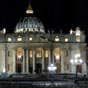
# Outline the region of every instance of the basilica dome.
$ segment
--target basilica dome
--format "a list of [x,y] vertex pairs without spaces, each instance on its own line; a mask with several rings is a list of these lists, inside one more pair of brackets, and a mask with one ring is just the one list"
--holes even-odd
[[[35,32],[40,33],[45,33],[44,25],[43,24],[40,20],[40,19],[35,18],[37,17],[32,16],[33,12],[32,8],[31,7],[30,2],[29,5],[26,11],[27,17],[25,17],[22,19],[20,19],[15,28],[15,33],[37,33]],[[30,16],[30,14],[31,14],[31,15]]]

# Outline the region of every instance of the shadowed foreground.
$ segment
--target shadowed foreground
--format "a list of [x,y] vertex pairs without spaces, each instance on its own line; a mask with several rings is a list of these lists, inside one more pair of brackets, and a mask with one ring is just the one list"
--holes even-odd
[[0,88],[88,88],[88,85],[57,85],[59,86],[54,85],[50,86],[52,85],[45,86],[39,85],[35,86],[37,85],[32,85],[28,83],[29,84],[21,83],[2,83],[4,84],[0,84]]
[[19,76],[15,77],[17,76],[13,76],[5,78],[1,78],[0,81],[0,88],[52,88],[50,87],[55,88],[88,88],[88,77],[86,77],[78,76],[76,79],[75,75],[71,75],[63,74],[59,75],[61,74],[57,75],[48,75],[42,74],[44,75],[38,75],[28,76],[27,74],[27,77],[23,75]]

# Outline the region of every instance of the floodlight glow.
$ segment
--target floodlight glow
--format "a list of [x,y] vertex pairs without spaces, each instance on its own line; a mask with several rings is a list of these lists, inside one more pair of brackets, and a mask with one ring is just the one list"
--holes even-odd
[[78,58],[79,59],[75,58],[77,59],[71,59],[70,61],[71,63],[76,65],[79,64],[83,63],[83,60]]
[[18,56],[19,60],[22,56],[20,55]]
[[58,68],[57,67],[53,65],[55,64],[50,64],[52,65],[48,66],[48,70],[50,71],[54,71]]
[[84,61],[81,59],[79,59],[79,62],[82,63]]
[[55,41],[59,41],[59,38],[55,38]]
[[6,71],[5,67],[4,69],[3,67],[3,73],[7,72]]
[[77,54],[73,57],[78,58],[82,55],[78,54]]
[[74,60],[72,59],[69,61],[72,63],[74,63]]
[[59,61],[60,57],[59,54],[58,56],[57,54],[56,59],[58,59]]
[[54,64],[51,64],[51,66],[54,66]]
[[77,63],[78,63],[78,59],[75,59],[74,62]]

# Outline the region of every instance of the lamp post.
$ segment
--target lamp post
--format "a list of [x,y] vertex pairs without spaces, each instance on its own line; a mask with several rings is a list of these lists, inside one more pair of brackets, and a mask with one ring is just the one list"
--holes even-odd
[[76,79],[77,77],[77,65],[79,65],[83,63],[83,60],[77,55],[75,55],[75,58],[70,60],[70,62],[76,66]]
[[52,62],[48,67],[49,72],[51,73],[55,73],[55,72],[57,68]]

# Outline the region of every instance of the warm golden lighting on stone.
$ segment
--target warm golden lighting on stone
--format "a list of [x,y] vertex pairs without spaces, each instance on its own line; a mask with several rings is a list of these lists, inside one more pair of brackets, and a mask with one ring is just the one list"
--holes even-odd
[[8,38],[8,41],[11,41],[11,38]]
[[30,50],[29,53],[29,57],[32,58],[33,54],[32,50]]
[[33,14],[33,10],[26,10],[26,14]]
[[45,50],[45,57],[48,58],[48,54],[49,54],[48,50]]
[[65,38],[65,42],[68,42],[68,38]]
[[30,2],[29,5],[26,11],[26,14],[33,14],[33,12]]
[[32,41],[32,37],[31,38],[30,36],[29,41]]
[[17,38],[17,41],[22,41],[22,38]]
[[21,48],[17,48],[16,54],[18,58],[21,58],[23,55],[23,49]]
[[58,42],[59,40],[59,38],[55,38],[55,41]]
[[76,36],[76,42],[80,42],[80,36]]

